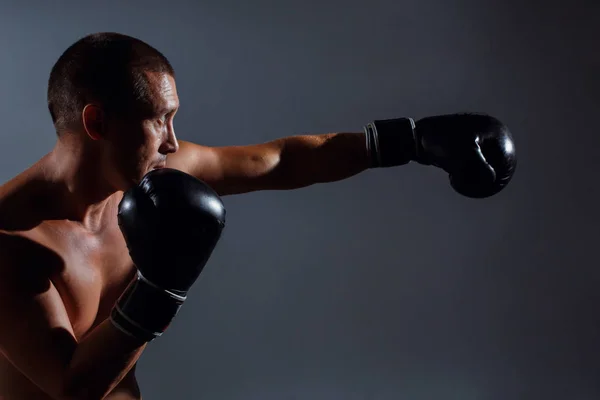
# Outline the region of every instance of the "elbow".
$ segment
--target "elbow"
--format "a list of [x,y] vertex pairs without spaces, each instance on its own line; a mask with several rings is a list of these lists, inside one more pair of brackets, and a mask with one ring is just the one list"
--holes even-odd
[[271,163],[265,175],[271,189],[278,189],[283,190],[304,188],[320,182],[321,175],[315,169],[317,164],[314,153],[308,152],[301,152],[284,149],[278,157],[276,163]]

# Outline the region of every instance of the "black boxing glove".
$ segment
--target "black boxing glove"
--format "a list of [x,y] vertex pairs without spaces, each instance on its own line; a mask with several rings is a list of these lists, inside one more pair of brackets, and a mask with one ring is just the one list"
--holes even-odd
[[402,165],[412,161],[425,165],[434,165],[446,171],[449,175],[451,185],[459,193],[470,198],[483,198],[491,196],[502,190],[510,181],[514,173],[517,161],[513,139],[507,127],[496,118],[483,114],[451,114],[428,117],[415,121],[410,118],[401,118],[375,121],[364,127],[373,168]]
[[165,168],[149,172],[139,184],[126,192],[118,207],[118,223],[128,247],[130,255],[138,270],[137,278],[129,285],[112,310],[111,321],[120,330],[142,341],[150,341],[164,332],[185,300],[189,289],[199,276],[220,238],[225,225],[225,208],[220,198],[207,184],[181,171]]

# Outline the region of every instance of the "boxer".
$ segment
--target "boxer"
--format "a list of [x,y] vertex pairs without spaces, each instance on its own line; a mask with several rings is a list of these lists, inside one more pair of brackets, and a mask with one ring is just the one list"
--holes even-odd
[[516,158],[512,137],[506,127],[494,117],[478,114],[456,114],[419,119],[400,118],[370,122],[361,132],[289,136],[263,144],[223,147],[209,147],[177,140],[172,123],[179,106],[173,67],[159,51],[138,39],[115,33],[97,33],[82,38],[67,49],[53,66],[48,84],[48,106],[58,139],[53,150],[0,188],[0,398],[8,400],[43,399],[141,399],[135,376],[135,364],[146,346],[165,332],[187,297],[188,291],[207,263],[225,225],[225,210],[220,196],[263,190],[284,190],[346,179],[368,169],[399,166],[412,162],[439,167],[449,174],[451,186],[466,197],[481,198],[496,194],[508,184],[515,170]]

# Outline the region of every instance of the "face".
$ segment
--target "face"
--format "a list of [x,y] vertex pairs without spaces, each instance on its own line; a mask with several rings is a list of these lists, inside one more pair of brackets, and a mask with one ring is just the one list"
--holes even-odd
[[138,112],[132,112],[130,116],[116,120],[107,119],[103,144],[105,174],[118,190],[124,190],[140,181],[145,174],[154,169],[164,167],[167,155],[178,150],[178,146],[173,125],[173,121],[179,106],[179,102],[174,79],[169,74],[155,73],[148,73],[149,104],[144,109]]

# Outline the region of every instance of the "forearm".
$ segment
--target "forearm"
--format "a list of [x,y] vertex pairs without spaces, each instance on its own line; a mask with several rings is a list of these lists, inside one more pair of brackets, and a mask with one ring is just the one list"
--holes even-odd
[[280,154],[277,166],[274,170],[275,179],[273,181],[273,185],[280,189],[297,188],[319,183],[339,181],[353,176],[368,169],[370,165],[370,159],[366,144],[365,133],[331,133],[329,134],[293,136],[276,140],[274,143],[280,147]]
[[107,319],[97,327],[79,343],[69,364],[66,385],[67,398],[86,399],[101,399],[111,392],[126,375],[134,365],[145,347],[145,343],[134,339],[119,330]]

